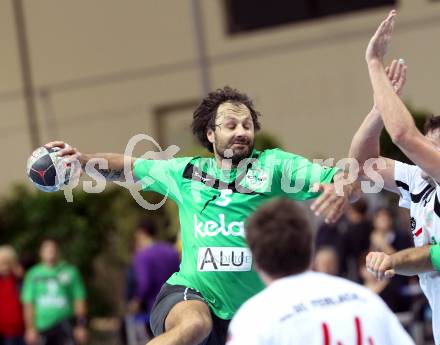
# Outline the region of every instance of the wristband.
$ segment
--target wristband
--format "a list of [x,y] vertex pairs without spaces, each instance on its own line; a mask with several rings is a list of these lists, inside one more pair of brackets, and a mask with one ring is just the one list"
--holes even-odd
[[430,255],[432,264],[435,269],[435,270],[440,271],[440,245],[438,244],[434,245],[431,245],[430,248]]

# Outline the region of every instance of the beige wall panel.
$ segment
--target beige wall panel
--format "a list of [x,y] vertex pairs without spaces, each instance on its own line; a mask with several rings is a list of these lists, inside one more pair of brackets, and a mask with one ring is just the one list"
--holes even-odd
[[400,45],[400,55],[405,58],[409,66],[407,86],[403,98],[414,107],[420,109],[424,109],[440,115],[440,90],[439,86],[440,76],[440,45],[436,42],[440,42],[440,9],[437,23],[431,22],[425,24],[421,23],[404,29],[398,35],[395,43]]
[[106,0],[77,0],[73,1],[63,0],[25,0],[25,6],[35,78],[37,85],[53,83],[92,76],[165,64],[190,59],[194,54],[194,50],[189,1],[153,1],[136,0],[128,1]]
[[22,130],[15,130],[13,136],[9,136],[0,135],[0,155],[3,161],[0,173],[0,195],[7,193],[15,182],[22,182],[26,180],[26,161],[31,152],[28,136],[27,127]]
[[91,88],[56,94],[53,98],[53,104],[57,118],[59,137],[70,141],[79,147],[84,147],[88,150],[95,151],[114,151],[121,152],[132,135],[142,132],[155,137],[155,125],[153,121],[153,112],[156,107],[199,97],[199,91],[197,75],[193,70],[179,73],[165,75],[142,81],[130,82],[122,84],[108,85],[98,88]]
[[17,89],[21,87],[21,76],[19,66],[18,54],[16,38],[16,32],[12,6],[10,0],[2,0],[0,3],[0,49],[1,53],[0,74],[0,94],[4,92]]
[[19,98],[20,99],[13,99],[6,101],[0,102],[0,130],[2,134],[7,136],[12,135],[13,130],[21,130],[25,127],[27,131],[27,120],[25,110],[25,106],[23,100]]

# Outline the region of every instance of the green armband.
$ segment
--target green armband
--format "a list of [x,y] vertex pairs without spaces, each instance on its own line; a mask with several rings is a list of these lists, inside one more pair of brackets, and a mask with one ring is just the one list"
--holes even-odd
[[430,248],[430,255],[432,264],[434,268],[438,271],[440,271],[440,244],[435,244],[437,245],[431,245]]

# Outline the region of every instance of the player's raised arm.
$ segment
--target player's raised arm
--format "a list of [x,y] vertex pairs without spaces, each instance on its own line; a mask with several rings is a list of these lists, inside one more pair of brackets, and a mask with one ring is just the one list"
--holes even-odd
[[[395,183],[394,174],[394,161],[384,157],[380,157],[380,136],[384,126],[381,115],[375,100],[372,109],[363,121],[361,125],[354,135],[351,144],[349,152],[349,157],[357,160],[359,164],[361,177],[367,179],[372,179],[364,169],[366,161],[370,159],[381,158],[384,163],[384,168],[379,168],[378,164],[373,166],[375,171],[383,178],[385,189],[393,192],[398,193],[398,189]],[[393,86],[396,94],[400,96],[406,81],[406,75],[407,67],[404,61],[401,59],[398,61],[394,59],[390,66],[385,69],[389,80]]]
[[[58,153],[60,157],[64,157],[68,162],[79,161],[83,170],[87,170],[86,167],[89,162],[96,159],[96,165],[92,163],[94,170],[110,181],[125,181],[125,171],[127,171],[125,164],[129,165],[127,168],[132,172],[135,158],[131,157],[125,157],[123,154],[107,153],[85,154],[80,152],[77,148],[68,146],[62,141],[54,141],[46,144],[45,147],[49,148],[58,147],[62,149]],[[100,162],[106,162],[103,167],[98,164]]]
[[383,63],[383,59],[388,49],[390,42],[396,14],[394,9],[381,24],[370,41],[366,51],[366,59],[377,105],[381,113],[385,127],[394,143],[417,165],[429,175],[440,182],[440,153],[428,139],[422,135],[416,127],[413,118],[401,100],[395,93],[392,85],[389,81]]

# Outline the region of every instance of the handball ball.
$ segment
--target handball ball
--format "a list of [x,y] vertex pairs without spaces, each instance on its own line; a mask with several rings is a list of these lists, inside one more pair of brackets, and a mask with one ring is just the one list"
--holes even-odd
[[[34,185],[37,188],[45,192],[55,192],[61,189],[63,185],[68,185],[71,175],[71,164],[66,162],[63,158],[58,156],[57,153],[61,148],[57,147],[52,148],[38,147],[31,155],[27,161],[27,175]],[[66,148],[70,146],[66,144]]]

